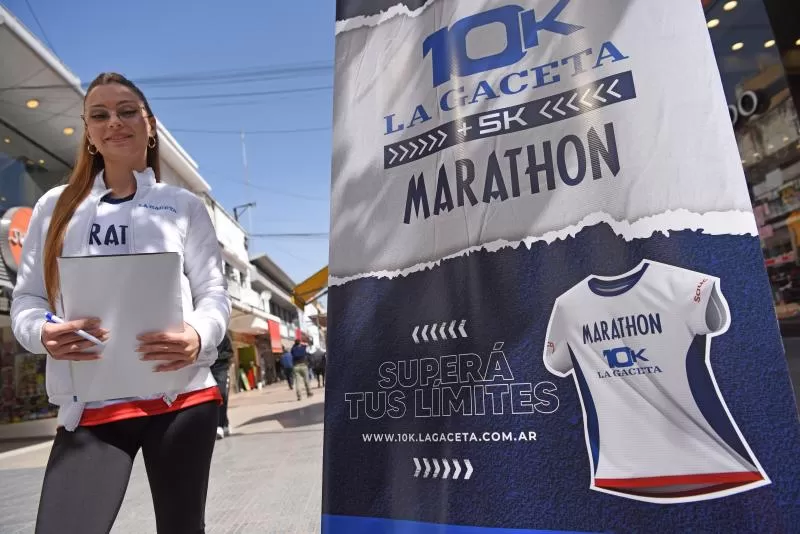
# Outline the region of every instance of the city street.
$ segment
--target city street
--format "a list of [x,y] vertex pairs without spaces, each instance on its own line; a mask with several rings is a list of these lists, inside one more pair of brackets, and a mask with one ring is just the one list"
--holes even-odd
[[[298,402],[284,382],[261,390],[239,394],[231,398],[230,416],[234,434],[217,442],[212,465],[206,520],[206,533],[311,534],[320,532],[320,524],[324,390],[315,388],[313,397]],[[0,456],[0,534],[29,534],[33,531],[40,487],[50,445],[46,443],[21,454]],[[132,478],[113,533],[118,534],[138,534],[156,532],[149,488],[140,455],[134,467]],[[91,513],[91,504],[87,503],[86,509],[74,513]]]

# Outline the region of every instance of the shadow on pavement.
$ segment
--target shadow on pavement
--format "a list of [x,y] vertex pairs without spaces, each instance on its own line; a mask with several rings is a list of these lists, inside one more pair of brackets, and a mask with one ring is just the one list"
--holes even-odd
[[2,453],[21,448],[51,441],[52,438],[21,438],[17,439],[8,439],[0,440],[0,453]]
[[314,404],[276,414],[254,418],[238,426],[246,426],[271,421],[278,421],[283,428],[295,428],[312,425],[320,424],[324,422],[324,402]]

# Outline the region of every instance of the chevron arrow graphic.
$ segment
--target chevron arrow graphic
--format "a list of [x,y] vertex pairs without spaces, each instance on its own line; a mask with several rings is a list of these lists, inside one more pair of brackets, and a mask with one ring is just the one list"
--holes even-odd
[[419,460],[415,457],[414,456],[413,461],[414,463],[416,468],[413,476],[416,478],[417,477],[418,477],[421,471],[421,466]]
[[566,106],[574,111],[580,111],[580,108],[574,105],[574,102],[578,95],[578,93],[577,92],[572,95],[572,96],[568,102],[567,102]]
[[419,344],[419,339],[417,335],[419,329],[419,325],[416,325],[414,329],[412,335],[413,341],[414,339],[415,344]]
[[440,472],[440,465],[437,459],[433,458],[432,460],[434,465],[434,469],[433,478],[438,478],[438,476]]
[[428,147],[428,143],[422,138],[421,138],[418,140],[421,145],[422,145],[422,149],[420,150],[420,154],[422,154]]
[[601,83],[597,89],[595,91],[592,97],[604,103],[608,102],[606,101],[608,100],[603,97],[599,96],[599,94],[602,90],[604,86],[605,85]]
[[434,136],[431,134],[429,134],[428,137],[431,141],[430,151],[431,150],[433,150],[438,139]]
[[434,342],[439,340],[438,339],[436,333],[436,329],[437,325],[435,324],[434,323],[430,329],[430,333],[431,337]]
[[430,473],[430,465],[427,458],[423,458],[423,462],[425,466],[425,471],[423,475],[423,478],[428,478],[428,477]]
[[439,331],[440,335],[441,340],[447,340],[447,333],[446,329],[447,323],[445,322],[443,323],[442,323]]
[[401,145],[399,145],[399,149],[404,152],[402,153],[404,154],[400,157],[400,161],[402,161],[408,155],[409,151],[405,146]]
[[412,141],[410,144],[413,148],[412,153],[411,151],[410,157],[413,158],[419,148],[419,146]]
[[567,115],[565,114],[567,113],[560,109],[561,104],[564,102],[564,97],[560,97],[558,101],[553,107],[552,110],[558,113],[562,116],[563,116]]
[[465,338],[468,337],[464,327],[465,327],[466,321],[467,320],[462,320],[459,326],[459,331],[461,334],[461,336]]
[[450,467],[449,463],[447,459],[442,459],[442,460],[444,467],[442,477],[442,479],[447,479],[450,472]]
[[429,340],[427,336],[428,325],[424,325],[421,333],[422,337],[425,342],[428,342]]
[[584,106],[589,107],[593,107],[594,105],[591,101],[587,101],[586,98],[590,95],[591,91],[591,88],[585,92],[580,101]]
[[461,468],[460,464],[457,459],[453,459],[452,461],[454,465],[453,481],[458,479],[461,472]]
[[466,466],[467,469],[465,473],[464,480],[469,480],[473,472],[473,468],[470,461],[467,459],[465,459],[464,462]]
[[436,147],[441,148],[444,142],[448,136],[447,135],[444,131],[440,130],[437,132],[441,135],[441,139]]
[[549,105],[550,105],[550,100],[546,101],[539,113],[549,119],[552,119],[553,117],[552,115],[546,112]]
[[389,163],[392,164],[395,160],[399,154],[398,152],[391,148],[388,148],[389,152],[393,155]]
[[449,328],[449,332],[452,339],[454,339],[456,338],[456,334],[455,329],[456,322],[454,319],[450,324]]
[[618,84],[619,80],[615,79],[614,81],[607,91],[608,94],[613,96],[617,98],[621,98],[622,95],[614,91],[614,89]]

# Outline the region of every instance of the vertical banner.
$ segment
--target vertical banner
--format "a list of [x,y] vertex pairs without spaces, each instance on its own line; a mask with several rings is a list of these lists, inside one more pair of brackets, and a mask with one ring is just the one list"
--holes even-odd
[[329,317],[330,364],[325,419],[323,533],[703,532],[796,532],[800,521],[800,426],[748,193],[700,0],[602,0],[338,0],[337,15]]

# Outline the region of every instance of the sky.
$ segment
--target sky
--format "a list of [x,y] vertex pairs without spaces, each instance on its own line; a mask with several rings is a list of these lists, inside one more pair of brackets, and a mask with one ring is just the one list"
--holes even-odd
[[[326,233],[329,229],[330,176],[335,2],[328,0],[239,0],[224,2],[205,0],[140,0],[136,2],[92,0],[0,0],[6,7],[59,56],[63,63],[87,85],[100,71],[118,71],[141,86],[155,114],[199,166],[199,172],[211,187],[211,195],[232,214],[234,206],[255,202],[257,206],[240,217],[241,224],[253,234],[276,233]],[[252,238],[249,254],[267,253],[298,283],[328,264],[328,238]],[[177,85],[144,82],[147,78],[177,76]],[[249,188],[245,183],[241,131],[244,130]],[[199,85],[186,75],[211,74],[216,77]],[[255,81],[248,81],[241,75],[230,75],[231,71],[254,73]],[[230,96],[252,92],[272,94]],[[235,133],[203,133],[220,130]]]

